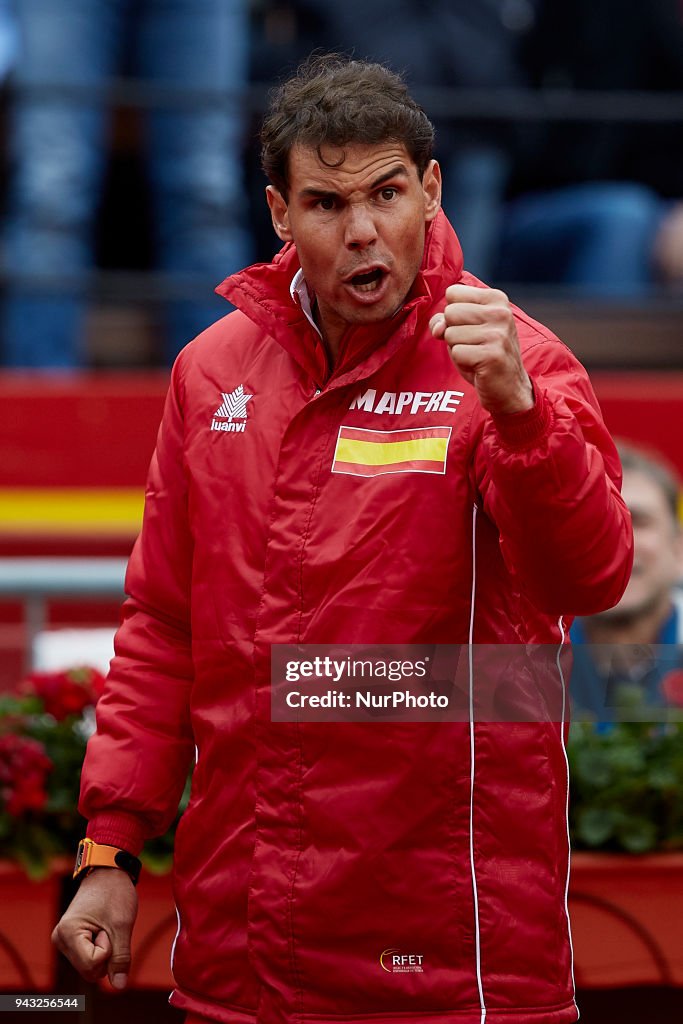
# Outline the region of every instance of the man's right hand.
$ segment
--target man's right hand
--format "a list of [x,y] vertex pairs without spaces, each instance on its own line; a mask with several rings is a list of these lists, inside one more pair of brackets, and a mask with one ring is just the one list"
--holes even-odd
[[83,880],[75,897],[52,933],[52,942],[86,981],[94,982],[107,974],[114,989],[122,989],[126,986],[131,962],[131,935],[138,908],[138,898],[134,885],[126,872],[115,868],[101,867],[95,869]]

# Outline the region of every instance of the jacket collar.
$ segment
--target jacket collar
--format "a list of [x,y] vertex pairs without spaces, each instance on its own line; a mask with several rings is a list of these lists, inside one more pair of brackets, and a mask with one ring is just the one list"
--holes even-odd
[[377,324],[350,327],[341,344],[339,358],[331,376],[325,346],[310,316],[310,308],[301,298],[301,288],[291,288],[300,267],[295,246],[288,242],[270,264],[257,264],[229,277],[215,290],[227,299],[280,344],[319,385],[339,386],[369,375],[388,359],[407,338],[415,334],[419,324],[443,301],[445,288],[459,281],[463,270],[461,249],[454,230],[441,210],[427,229],[423,261],[420,270],[403,307],[390,319]]

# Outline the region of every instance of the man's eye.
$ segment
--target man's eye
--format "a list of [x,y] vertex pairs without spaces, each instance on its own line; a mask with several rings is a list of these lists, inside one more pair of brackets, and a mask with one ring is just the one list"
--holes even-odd
[[335,199],[332,197],[321,197],[318,202],[319,208],[326,211],[332,211],[335,207]]
[[392,187],[386,187],[380,190],[380,195],[383,201],[389,202],[394,199],[397,194],[397,189]]

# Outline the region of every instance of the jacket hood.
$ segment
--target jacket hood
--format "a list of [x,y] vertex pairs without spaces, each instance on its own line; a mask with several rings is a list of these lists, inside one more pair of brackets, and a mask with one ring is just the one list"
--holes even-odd
[[[328,357],[322,339],[312,327],[298,301],[291,293],[292,280],[300,268],[296,245],[287,242],[270,263],[256,264],[228,277],[216,288],[216,292],[228,300],[277,341],[317,380],[326,380],[329,375]],[[397,344],[416,328],[419,317],[431,313],[434,306],[443,300],[445,288],[461,279],[463,270],[462,251],[452,226],[442,210],[427,227],[423,260],[420,270],[402,308],[392,317],[382,323],[351,327],[343,342],[333,375],[338,382],[348,382],[348,374],[374,349],[378,349],[391,339]]]

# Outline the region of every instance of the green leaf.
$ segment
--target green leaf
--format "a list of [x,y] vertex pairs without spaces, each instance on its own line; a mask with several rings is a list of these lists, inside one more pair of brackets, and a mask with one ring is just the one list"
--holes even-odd
[[624,849],[632,853],[643,853],[653,850],[657,843],[657,828],[654,822],[642,817],[631,816],[620,824],[617,835]]
[[147,851],[143,851],[141,858],[144,868],[154,875],[162,875],[167,874],[171,871],[173,863],[173,857],[172,853],[151,853]]
[[583,748],[578,747],[574,752],[574,771],[579,779],[591,786],[598,787],[608,786],[612,779],[612,774],[609,755],[607,751],[591,747]]
[[49,873],[49,862],[44,856],[33,848],[24,846],[19,848],[16,853],[16,858],[19,863],[24,869],[29,878],[33,881],[40,881],[47,877]]
[[637,774],[643,772],[645,765],[645,757],[643,748],[635,745],[613,746],[608,753],[608,759],[613,772],[622,774],[626,773]]
[[677,790],[679,786],[680,780],[672,764],[657,764],[649,770],[646,777],[648,785],[656,790]]
[[615,822],[613,813],[610,809],[587,808],[580,811],[577,816],[577,834],[586,845],[593,847],[599,847],[606,843],[612,836]]

